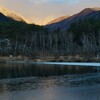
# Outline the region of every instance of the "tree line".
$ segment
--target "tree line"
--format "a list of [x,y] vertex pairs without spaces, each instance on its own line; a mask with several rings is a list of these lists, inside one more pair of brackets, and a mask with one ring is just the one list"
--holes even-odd
[[28,56],[41,55],[62,55],[73,54],[77,54],[86,53],[86,54],[99,52],[100,50],[100,20],[94,19],[86,19],[84,20],[80,20],[71,24],[68,29],[68,30],[63,31],[60,29],[59,28],[52,32],[50,32],[42,26],[35,25],[31,24],[26,24],[21,22],[17,22],[5,23],[7,22],[0,23],[0,55],[11,55],[9,54],[16,55],[24,55]]

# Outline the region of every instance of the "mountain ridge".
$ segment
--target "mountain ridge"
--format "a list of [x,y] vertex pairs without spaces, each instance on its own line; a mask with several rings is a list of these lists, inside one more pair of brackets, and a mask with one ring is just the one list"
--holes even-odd
[[28,23],[26,24],[31,23],[33,23],[24,17],[14,12],[7,9],[8,8],[0,7],[0,13],[6,17],[8,17],[11,21],[11,19],[16,21]]
[[46,25],[52,24],[63,20],[66,18],[71,17],[69,16],[62,16],[60,17],[59,17],[47,23]]
[[86,8],[84,9],[80,12],[73,15],[58,22],[49,24],[50,25],[47,25],[43,26],[49,30],[49,31],[53,31],[57,29],[58,28],[62,29],[60,30],[64,30],[68,29],[69,25],[74,22],[80,20],[82,20],[86,18],[93,18],[100,19],[100,8]]

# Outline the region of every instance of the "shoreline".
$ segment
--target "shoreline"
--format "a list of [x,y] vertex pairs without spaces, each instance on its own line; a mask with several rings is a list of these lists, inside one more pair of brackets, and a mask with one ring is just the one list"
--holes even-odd
[[88,57],[83,57],[79,56],[75,55],[77,56],[56,56],[58,57],[52,56],[46,56],[44,57],[40,56],[32,58],[31,57],[21,56],[10,57],[6,56],[0,56],[0,63],[6,63],[10,62],[19,63],[17,62],[24,63],[32,63],[35,62],[33,63],[40,62],[82,62],[86,63],[87,62],[92,62],[90,63],[95,62],[99,63],[100,62],[100,58],[96,57],[90,57],[86,58]]
[[99,66],[100,68],[100,63],[98,62],[38,62],[28,61],[30,62],[22,61],[7,61],[6,64],[8,63],[15,64],[36,64],[49,65],[62,65],[66,66],[64,65],[71,66],[86,66],[95,67],[93,66],[98,67]]

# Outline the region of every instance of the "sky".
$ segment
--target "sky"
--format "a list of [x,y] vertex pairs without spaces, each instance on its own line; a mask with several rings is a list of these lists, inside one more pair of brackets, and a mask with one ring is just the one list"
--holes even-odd
[[42,25],[43,25],[52,20],[61,16],[69,16],[79,12],[85,8],[87,8],[100,7],[100,0],[0,0],[0,6],[7,8],[10,10],[15,12],[25,17],[37,24]]

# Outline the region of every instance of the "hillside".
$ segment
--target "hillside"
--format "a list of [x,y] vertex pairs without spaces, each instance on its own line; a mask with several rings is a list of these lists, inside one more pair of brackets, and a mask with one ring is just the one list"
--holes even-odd
[[[44,28],[44,26],[40,26],[33,24],[28,24],[22,19],[17,20],[12,17],[7,17],[9,16],[4,15],[4,12],[0,14],[0,55],[12,55],[16,56],[20,55],[33,57],[42,56],[53,55],[51,56],[66,55],[72,55],[81,54],[79,55],[86,54],[91,55],[95,54],[100,51],[100,10],[96,8],[90,9],[92,8],[87,8],[82,11],[81,12],[67,18],[65,17],[61,17],[51,22],[52,24],[45,26],[47,29]],[[48,27],[51,30],[53,31],[48,31]]]
[[[36,43],[38,38],[37,36],[40,34],[44,34],[45,32],[44,28],[41,26],[33,24],[29,24],[29,22],[23,17],[13,12],[8,10],[9,9],[1,8],[0,9],[0,55],[8,55],[12,54],[13,55],[20,55],[18,54],[25,55],[30,55],[32,53],[33,49],[36,50],[34,49],[38,44]],[[33,45],[33,40],[34,42],[35,45]]]
[[61,17],[60,17],[51,21],[46,24],[47,25],[53,24],[61,21],[69,17],[70,16],[63,16]]
[[49,25],[44,26],[49,29],[48,30],[52,31],[58,29],[56,28],[60,28],[62,30],[67,30],[69,28],[70,24],[79,20],[83,20],[88,18],[99,19],[100,19],[100,8],[87,8],[82,11],[76,14],[74,14],[74,15],[64,19],[58,22],[49,24]]
[[22,16],[11,11],[5,8],[1,7],[0,8],[0,21],[16,21],[28,23],[32,23],[30,21]]

